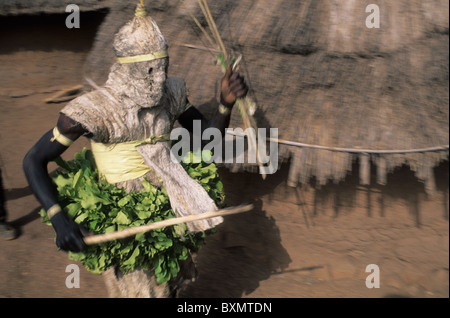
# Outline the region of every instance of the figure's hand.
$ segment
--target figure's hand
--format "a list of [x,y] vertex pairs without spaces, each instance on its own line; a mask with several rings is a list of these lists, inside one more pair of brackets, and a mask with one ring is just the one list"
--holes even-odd
[[221,87],[221,103],[228,108],[232,108],[238,98],[242,98],[246,96],[248,92],[248,88],[245,82],[243,77],[240,76],[238,72],[233,72],[231,66],[228,66],[225,76],[222,80]]
[[85,249],[86,245],[83,239],[84,235],[82,234],[87,232],[83,227],[71,220],[62,212],[57,212],[50,220],[55,230],[56,234],[56,243],[57,247],[65,251],[79,252]]

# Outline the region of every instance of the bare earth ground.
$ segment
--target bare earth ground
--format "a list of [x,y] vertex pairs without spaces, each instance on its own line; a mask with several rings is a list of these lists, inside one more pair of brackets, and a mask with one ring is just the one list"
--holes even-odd
[[[210,237],[198,256],[200,279],[184,293],[184,297],[265,297],[269,298],[318,297],[449,297],[448,163],[437,172],[445,175],[438,192],[433,198],[426,198],[421,185],[406,168],[392,175],[386,187],[363,188],[357,185],[357,177],[351,175],[345,184],[326,187],[316,192],[310,187],[293,189],[285,186],[287,168],[285,164],[277,174],[262,182],[260,175],[247,173],[234,174],[222,170],[229,205],[252,201],[257,204],[254,212],[228,217],[215,236]],[[2,50],[0,56],[1,73],[0,82],[0,154],[10,222],[20,230],[20,236],[12,241],[0,241],[0,297],[108,297],[102,278],[86,271],[81,264],[81,287],[70,289],[65,286],[66,266],[73,263],[64,252],[56,251],[53,228],[41,223],[37,213],[40,207],[27,185],[21,166],[24,155],[43,133],[54,127],[59,111],[64,104],[47,104],[42,101],[60,90],[81,83],[80,66],[87,55],[82,51],[46,49],[44,43],[41,50]],[[377,264],[380,269],[380,288],[366,288],[366,266],[370,264]],[[69,159],[88,144],[85,139],[75,143],[63,157]]]

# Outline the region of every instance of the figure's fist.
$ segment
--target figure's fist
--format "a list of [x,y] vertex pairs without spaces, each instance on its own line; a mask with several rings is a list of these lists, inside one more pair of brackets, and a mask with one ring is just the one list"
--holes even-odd
[[56,246],[62,250],[67,251],[80,252],[86,248],[83,238],[87,232],[83,227],[77,224],[68,218],[63,212],[59,212],[53,216],[50,220],[55,230],[56,234]]
[[221,103],[228,108],[232,108],[238,98],[242,98],[246,96],[248,92],[248,88],[243,77],[237,72],[232,71],[232,67],[228,66],[225,76],[222,80],[221,87]]

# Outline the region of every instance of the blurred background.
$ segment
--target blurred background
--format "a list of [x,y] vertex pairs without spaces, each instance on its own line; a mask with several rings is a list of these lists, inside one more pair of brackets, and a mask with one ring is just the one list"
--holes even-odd
[[[449,2],[444,0],[383,1],[323,0],[227,0],[208,2],[226,48],[235,56],[243,56],[238,70],[245,76],[257,108],[254,117],[259,128],[278,128],[280,139],[304,144],[349,149],[340,152],[279,143],[279,171],[263,180],[253,164],[220,165],[228,205],[255,202],[255,211],[228,217],[198,255],[199,279],[184,293],[188,297],[449,297],[448,155],[449,113]],[[66,289],[66,266],[72,263],[65,253],[56,251],[53,229],[41,223],[38,213],[40,206],[30,191],[22,171],[22,159],[38,138],[56,124],[59,110],[69,101],[90,89],[84,77],[92,78],[98,85],[103,85],[113,61],[112,38],[116,31],[133,16],[137,1],[106,0],[102,1],[16,1],[0,0],[0,161],[9,221],[19,229],[20,236],[12,241],[0,241],[0,297],[107,297],[103,279],[81,268],[81,289]],[[207,26],[196,0],[144,0],[149,13],[157,22],[169,43],[170,64],[169,75],[186,79],[191,102],[207,116],[212,116],[222,74],[214,53],[208,51],[209,44],[193,21],[192,16]],[[381,274],[380,289],[366,288],[366,267],[377,263]],[[73,3],[80,7],[80,28],[66,28],[66,6]],[[89,143],[85,139],[77,141],[63,156],[67,160]],[[368,28],[375,12],[365,10],[371,3],[379,7],[379,27]],[[233,110],[231,128],[244,127],[239,111]],[[401,150],[394,154],[384,151]]]

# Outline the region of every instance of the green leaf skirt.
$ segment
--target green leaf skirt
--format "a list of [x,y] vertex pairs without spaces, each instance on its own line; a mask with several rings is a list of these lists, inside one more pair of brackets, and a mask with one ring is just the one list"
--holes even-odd
[[[164,188],[159,189],[151,185],[147,180],[143,179],[144,191],[137,193],[126,193],[124,189],[118,188],[108,183],[99,176],[92,152],[85,148],[79,153],[75,154],[74,161],[65,161],[60,158],[54,161],[62,168],[57,170],[52,178],[58,192],[58,200],[65,213],[73,220],[84,227],[93,234],[103,234],[160,221],[176,217],[170,205],[169,198]],[[180,270],[179,261],[187,260],[190,251],[196,252],[203,246],[206,235],[214,232],[214,230],[198,233],[190,233],[184,223],[140,234],[128,238],[90,246],[81,253],[68,252],[69,259],[80,261],[90,271],[97,274],[101,274],[112,266],[119,268],[125,273],[138,269],[153,269],[159,284],[164,283],[177,276]],[[191,160],[189,164],[181,162],[188,174],[200,183],[220,208],[224,208],[224,199],[223,186],[217,168],[213,163],[209,164],[196,160]],[[40,211],[43,222],[51,225],[44,209]],[[195,156],[191,154],[191,159]]]

